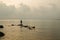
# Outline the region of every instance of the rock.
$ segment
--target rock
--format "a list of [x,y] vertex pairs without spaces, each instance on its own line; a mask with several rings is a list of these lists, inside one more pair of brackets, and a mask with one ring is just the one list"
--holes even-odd
[[0,25],[0,28],[4,28],[3,25]]
[[26,24],[24,27],[28,27]]
[[35,26],[31,27],[35,29]]
[[11,26],[14,26],[14,24],[11,24]]
[[31,29],[33,28],[29,27],[28,26],[29,30],[33,30]]
[[2,32],[0,32],[0,37],[3,37],[5,34]]

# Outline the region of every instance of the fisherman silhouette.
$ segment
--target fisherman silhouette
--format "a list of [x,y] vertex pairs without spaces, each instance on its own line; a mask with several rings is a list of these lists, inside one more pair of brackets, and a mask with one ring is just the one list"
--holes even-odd
[[20,22],[22,25],[22,20]]
[[21,19],[20,24],[20,26],[23,26],[22,21]]

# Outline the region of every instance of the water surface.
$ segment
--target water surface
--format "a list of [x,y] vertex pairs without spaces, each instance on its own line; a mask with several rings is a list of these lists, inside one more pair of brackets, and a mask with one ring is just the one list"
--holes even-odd
[[2,29],[0,29],[1,32],[5,33],[5,36],[1,38],[0,39],[1,40],[60,40],[60,30],[59,32],[60,28],[60,20],[23,20],[23,24],[26,25],[34,26],[35,24],[36,29],[34,30],[30,30],[26,28],[20,28],[20,26],[11,26],[11,24],[19,24],[20,22],[20,20],[0,20],[0,25],[4,25],[4,28]]

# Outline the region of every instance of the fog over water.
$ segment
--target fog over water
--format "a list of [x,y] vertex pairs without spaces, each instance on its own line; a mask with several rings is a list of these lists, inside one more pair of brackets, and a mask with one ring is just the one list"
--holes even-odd
[[[0,25],[3,25],[5,27],[2,29],[0,29],[0,31],[4,33],[5,35],[5,36],[0,38],[0,40],[60,40],[60,30],[59,32],[60,28],[60,0],[29,0],[31,1],[27,0],[0,0]],[[11,24],[15,24],[16,25],[20,23],[20,20],[22,20],[24,25],[35,26],[36,27],[35,30],[30,30],[27,28],[19,28],[22,26],[11,26]]]
[[[30,6],[23,3],[18,4],[21,6],[17,8],[14,5],[7,6],[4,2],[0,2],[0,19],[7,19],[8,18],[9,19],[9,18],[21,18],[22,19],[30,18],[30,19],[60,19],[60,11],[59,10],[60,10],[60,5],[59,5],[60,3],[59,2],[60,2],[59,0],[52,0],[50,1],[50,0],[47,1],[47,0],[45,1],[43,0],[43,1],[40,0],[39,2],[39,4],[38,4],[39,6],[38,7],[32,7],[32,8]],[[33,3],[32,4],[35,2],[36,0],[34,2],[32,1]],[[38,1],[37,2],[38,2]],[[47,2],[47,3],[46,2]],[[40,5],[39,4],[40,4]],[[37,5],[36,5],[37,6]]]

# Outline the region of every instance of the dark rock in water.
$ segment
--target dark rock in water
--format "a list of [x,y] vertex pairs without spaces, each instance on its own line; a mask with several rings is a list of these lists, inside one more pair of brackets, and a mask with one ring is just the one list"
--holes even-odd
[[23,26],[23,24],[19,24],[16,26]]
[[23,24],[20,24],[20,26],[23,26]]
[[0,25],[0,28],[4,28],[3,25]]
[[24,27],[28,27],[26,24]]
[[11,24],[11,26],[14,26],[14,24]]
[[5,34],[2,32],[0,32],[0,37],[3,37]]
[[29,30],[33,30],[31,29],[33,28],[29,27],[28,26]]
[[35,26],[31,27],[34,28],[35,28]]

